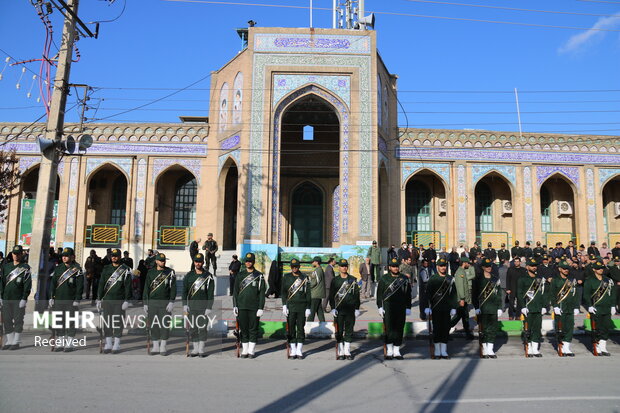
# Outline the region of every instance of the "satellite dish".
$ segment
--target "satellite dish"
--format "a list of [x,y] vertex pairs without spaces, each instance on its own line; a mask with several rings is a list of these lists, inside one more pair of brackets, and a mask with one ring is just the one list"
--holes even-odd
[[37,142],[40,150],[43,154],[47,152],[49,150],[54,148],[55,142],[51,140],[39,137],[37,137]]
[[90,135],[85,134],[80,137],[78,145],[78,149],[80,152],[85,151],[92,146],[93,142],[92,136]]
[[71,154],[75,152],[76,144],[74,137],[70,135],[68,136],[67,136],[66,140],[61,142],[60,147],[62,151]]

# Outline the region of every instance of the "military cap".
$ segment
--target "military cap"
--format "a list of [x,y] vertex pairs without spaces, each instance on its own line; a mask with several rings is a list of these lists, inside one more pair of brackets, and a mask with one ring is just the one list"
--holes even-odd
[[250,252],[249,252],[247,253],[246,254],[244,260],[246,262],[255,262],[255,254]]
[[481,265],[483,267],[492,267],[493,263],[489,258],[486,258],[482,260]]
[[392,258],[391,260],[390,258],[389,265],[391,267],[399,267],[400,265],[399,260],[396,258]]
[[593,254],[590,254],[589,257],[590,260],[595,260],[596,258],[597,257]]
[[469,258],[465,256],[465,257],[460,258],[460,261],[463,263],[468,263],[470,262]]
[[505,243],[501,243],[501,247],[505,247],[507,245]]
[[488,242],[487,246],[488,244],[488,247],[492,247],[492,242]]
[[565,261],[561,261],[558,265],[559,268],[564,269],[570,269],[571,267],[569,263]]
[[195,262],[199,262],[204,263],[204,255],[202,253],[198,253],[193,256],[193,261]]
[[317,262],[317,263],[321,264],[322,260],[320,256],[316,256],[313,258],[313,262]]
[[158,253],[156,256],[155,260],[157,261],[161,261],[165,262],[167,259],[165,254],[163,253]]
[[74,250],[72,248],[66,247],[68,248],[64,248],[61,255],[64,256],[71,256],[75,255]]
[[15,254],[22,254],[23,252],[23,247],[20,245],[15,245],[12,250],[12,253]]
[[443,258],[441,258],[437,260],[436,265],[439,266],[447,266],[447,261]]
[[290,262],[290,267],[300,267],[300,261],[296,258],[292,258]]
[[211,232],[206,235],[208,236],[213,236],[213,232],[212,234]]
[[343,258],[338,261],[338,265],[341,267],[348,267],[349,265],[347,260]]
[[528,258],[526,262],[527,266],[537,267],[538,265],[538,264],[537,260],[533,258]]
[[519,245],[519,241],[517,241],[519,240],[515,241],[514,245],[518,246]]
[[615,258],[614,256],[614,261],[620,261],[620,256],[616,256]]
[[549,260],[549,256],[545,254],[545,255],[542,256],[542,260]]
[[121,257],[121,251],[118,249],[113,249],[111,252],[111,256],[114,257]]
[[602,259],[597,259],[592,265],[592,267],[594,270],[603,269],[605,268],[605,264],[603,263]]

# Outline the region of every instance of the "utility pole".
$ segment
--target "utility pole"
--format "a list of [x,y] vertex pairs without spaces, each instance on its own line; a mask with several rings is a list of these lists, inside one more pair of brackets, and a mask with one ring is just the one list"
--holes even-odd
[[58,145],[62,139],[66,104],[69,86],[69,79],[73,48],[76,32],[75,26],[79,0],[68,0],[66,8],[74,13],[66,13],[62,35],[62,41],[59,53],[49,114],[46,127],[45,138],[54,141],[54,147],[42,154],[37,187],[36,203],[34,212],[29,262],[32,269],[33,280],[37,281],[38,287],[37,292],[40,305],[46,305],[47,284],[46,280],[49,275],[46,272],[51,235],[53,210],[59,159]]

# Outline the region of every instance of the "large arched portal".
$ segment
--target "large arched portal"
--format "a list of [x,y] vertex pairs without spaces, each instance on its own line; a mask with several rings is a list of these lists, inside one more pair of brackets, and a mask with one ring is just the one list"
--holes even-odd
[[[34,216],[34,211],[37,198],[37,188],[39,177],[39,166],[37,165],[22,175],[21,182],[19,205],[20,210],[19,235],[18,244],[26,246],[30,246],[31,242],[32,227]],[[54,206],[52,220],[52,233],[51,244],[55,245],[56,224],[58,212],[58,205],[60,186],[60,179],[57,175],[56,184],[56,188],[54,198]]]
[[323,247],[333,245],[334,237],[339,231],[331,231],[334,221],[333,201],[334,189],[339,185],[340,151],[340,120],[334,107],[324,99],[314,94],[308,94],[298,99],[285,109],[281,117],[280,132],[280,166],[279,189],[280,200],[279,205],[280,221],[273,230],[278,233],[278,241],[289,246]]
[[223,208],[223,221],[222,244],[224,250],[235,250],[237,245],[237,233],[238,177],[238,168],[232,160],[229,160],[227,164],[222,171],[224,181],[223,186],[224,193]]
[[186,169],[176,164],[168,169],[158,178],[156,186],[156,203],[157,241],[157,248],[172,249],[184,249],[189,243],[190,234],[196,224],[197,182],[195,176]]
[[559,174],[555,174],[547,179],[541,186],[540,193],[541,229],[546,245],[550,246],[554,246],[556,242],[561,242],[565,245],[571,240],[575,241],[576,227],[575,193],[572,187],[564,176]]
[[405,187],[405,229],[407,242],[418,245],[422,244],[426,246],[433,241],[437,250],[445,246],[443,240],[448,230],[446,191],[444,184],[438,176],[427,170],[422,170],[409,179]]
[[609,238],[610,246],[615,246],[615,242],[620,241],[620,176],[616,176],[605,184],[602,190],[603,208],[603,221],[605,234],[609,234]]
[[477,241],[486,246],[488,242],[492,242],[494,248],[499,248],[502,242],[509,246],[514,232],[512,191],[510,186],[504,177],[495,172],[491,172],[477,182],[475,189],[475,225]]

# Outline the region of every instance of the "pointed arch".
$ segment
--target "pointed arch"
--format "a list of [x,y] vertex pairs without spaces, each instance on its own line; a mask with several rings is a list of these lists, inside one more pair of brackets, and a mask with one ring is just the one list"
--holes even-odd
[[[409,181],[417,175],[424,174],[430,174],[439,179],[443,186],[446,193],[448,193],[450,186],[448,181],[446,181],[445,177],[440,174],[432,168],[426,166],[422,166],[407,174],[406,177],[403,173],[403,181],[401,184],[401,190],[405,190],[406,187]],[[448,166],[446,163],[445,167],[447,168]]]
[[507,184],[510,190],[511,198],[514,198],[515,194],[515,187],[514,182],[509,179],[505,174],[496,168],[492,168],[487,171],[475,179],[473,183],[473,187],[475,188],[479,182],[488,177],[497,177]]

